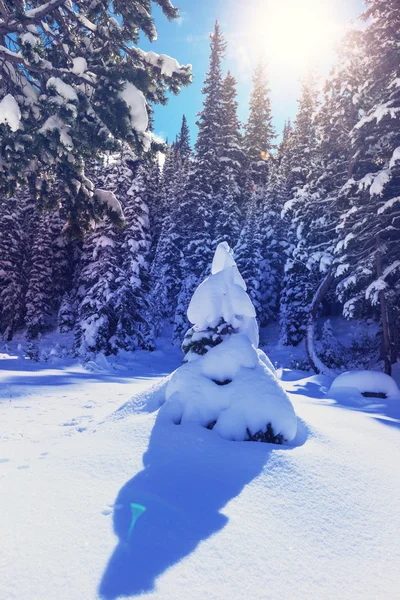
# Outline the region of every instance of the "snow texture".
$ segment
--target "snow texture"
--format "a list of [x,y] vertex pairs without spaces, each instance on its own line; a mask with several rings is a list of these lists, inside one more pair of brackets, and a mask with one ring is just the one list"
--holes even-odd
[[166,387],[166,402],[160,410],[160,419],[184,425],[195,424],[206,427],[215,422],[213,430],[225,439],[239,441],[246,440],[249,431],[253,435],[260,431],[265,431],[268,423],[272,425],[275,434],[282,434],[287,441],[295,439],[297,428],[297,420],[292,404],[280,384],[274,372],[270,369],[262,351],[256,349],[245,335],[236,334],[207,352],[205,356],[187,363],[175,371]]
[[185,67],[182,67],[177,60],[170,56],[165,54],[158,54],[152,51],[145,52],[141,50],[141,55],[144,61],[149,64],[153,66],[160,67],[162,76],[171,77],[175,74],[179,74],[185,72],[189,65]]
[[349,371],[342,374],[335,378],[330,388],[329,392],[333,394],[342,393],[347,393],[356,390],[361,394],[368,392],[385,394],[389,398],[398,398],[400,401],[400,392],[396,383],[392,377],[381,372],[375,371]]
[[68,127],[58,116],[54,115],[48,118],[43,125],[39,130],[39,133],[45,133],[48,131],[58,131],[60,136],[60,140],[67,150],[71,150],[73,148],[73,144],[72,139],[67,130]]
[[[400,556],[398,496],[400,487],[399,404],[369,398],[366,407],[347,407],[326,394],[329,378],[292,372],[283,383],[298,413],[300,436],[292,447],[250,443],[231,443],[198,426],[176,427],[133,404],[120,420],[106,418],[135,394],[141,404],[149,389],[180,364],[176,349],[166,344],[161,354],[140,352],[114,361],[108,373],[90,373],[70,358],[55,366],[17,358],[17,342],[11,344],[12,352],[0,355],[0,527],[2,535],[0,598],[7,600],[43,599],[52,600],[139,598],[150,600],[230,600],[282,598],[300,600],[395,600]],[[269,335],[271,357],[290,360],[291,349],[275,346]],[[147,507],[131,531],[132,503]]]
[[97,188],[94,194],[95,198],[102,204],[107,205],[107,208],[117,214],[119,218],[123,219],[123,210],[121,204],[113,192],[109,190],[105,190]]
[[129,108],[132,128],[139,133],[145,133],[148,126],[148,116],[145,97],[141,91],[136,86],[129,82],[126,82],[124,87],[120,94],[121,98],[125,101]]
[[217,248],[212,265],[212,273],[196,290],[190,302],[187,313],[190,322],[195,324],[195,331],[200,331],[217,326],[222,316],[226,323],[231,324],[237,331],[247,335],[252,344],[257,348],[259,340],[258,328],[255,309],[246,291],[246,285],[236,266],[230,249],[226,242],[222,242]]
[[18,103],[15,99],[11,94],[7,94],[0,102],[0,124],[4,123],[8,125],[13,132],[17,131],[20,126],[21,114]]
[[85,58],[83,57],[77,57],[73,59],[73,65],[72,72],[78,76],[82,76],[85,72],[87,69],[87,62]]
[[57,77],[50,77],[47,83],[47,88],[49,89],[54,88],[59,95],[66,101],[78,101],[78,97],[76,92],[72,86],[66,83],[61,79]]

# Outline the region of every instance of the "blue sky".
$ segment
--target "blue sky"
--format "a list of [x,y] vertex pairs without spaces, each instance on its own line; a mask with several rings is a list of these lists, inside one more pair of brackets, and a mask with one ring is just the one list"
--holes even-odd
[[268,60],[272,103],[275,128],[280,132],[286,119],[295,117],[300,86],[299,79],[312,66],[322,77],[327,75],[335,58],[334,49],[352,18],[356,19],[364,7],[362,0],[182,0],[173,3],[181,8],[181,19],[177,22],[168,22],[156,6],[154,12],[159,38],[154,44],[142,39],[141,47],[173,56],[183,64],[192,63],[194,80],[191,86],[182,90],[179,96],[172,96],[167,106],[155,108],[155,133],[173,140],[180,127],[182,113],[186,115],[190,126],[193,143],[197,129],[195,125],[196,115],[202,108],[201,90],[205,73],[208,69],[209,47],[209,34],[213,29],[214,23],[217,18],[228,41],[227,57],[224,64],[225,70],[230,69],[238,82],[239,117],[243,122],[247,118],[252,69],[261,55]]

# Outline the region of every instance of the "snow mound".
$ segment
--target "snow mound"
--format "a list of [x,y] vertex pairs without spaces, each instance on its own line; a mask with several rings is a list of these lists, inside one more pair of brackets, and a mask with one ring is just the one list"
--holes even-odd
[[271,424],[275,435],[281,434],[286,441],[291,441],[295,438],[297,429],[297,419],[292,405],[286,393],[281,386],[270,362],[262,351],[256,349],[245,335],[236,334],[221,344],[209,350],[206,355],[183,365],[173,373],[166,389],[166,403],[160,408],[159,418],[178,424],[194,423],[204,427],[213,428],[221,437],[229,440],[242,441],[249,439],[249,433],[253,436],[260,432],[266,431],[267,425]]
[[358,392],[360,394],[370,393],[385,394],[387,398],[396,397],[400,397],[400,391],[394,379],[385,373],[374,371],[360,370],[362,371],[350,371],[343,373],[336,378],[331,385],[329,392],[334,395]]
[[217,247],[212,266],[212,274],[203,281],[196,290],[189,305],[187,313],[189,321],[195,324],[194,332],[203,331],[217,326],[221,319],[240,333],[246,334],[254,346],[258,346],[259,338],[257,322],[255,318],[256,314],[254,307],[246,291],[246,285],[237,268],[228,245],[224,241]]
[[72,72],[78,76],[82,76],[87,70],[87,62],[85,58],[83,57],[77,57],[73,59],[73,65]]
[[21,114],[18,103],[15,99],[11,94],[7,94],[0,102],[0,124],[4,123],[8,125],[13,132],[17,131],[20,127]]
[[148,116],[145,97],[143,93],[130,82],[126,82],[123,89],[120,93],[120,97],[125,101],[129,109],[132,128],[138,133],[142,133],[146,132],[148,125]]
[[165,402],[165,394],[167,386],[173,374],[172,373],[154,384],[150,388],[140,392],[110,415],[110,420],[115,421],[125,418],[130,415],[146,412],[153,412],[159,409],[161,405]]
[[104,373],[112,371],[112,366],[107,360],[103,353],[98,353],[94,360],[89,361],[84,365],[86,370],[95,373]]

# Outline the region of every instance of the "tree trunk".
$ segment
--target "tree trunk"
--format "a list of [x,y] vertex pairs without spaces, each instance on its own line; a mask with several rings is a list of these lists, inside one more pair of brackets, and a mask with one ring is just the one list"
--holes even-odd
[[[384,369],[386,374],[391,375],[391,350],[388,315],[385,291],[386,290],[382,289],[379,292],[379,298],[381,314],[382,328],[382,332],[383,336],[382,341],[382,349],[384,364]],[[382,261],[380,247],[380,237],[379,233],[376,237],[376,270],[378,278],[382,276]]]
[[328,289],[333,279],[333,271],[330,269],[319,286],[313,298],[310,308],[308,319],[306,339],[306,350],[309,363],[313,370],[318,374],[320,373],[324,375],[335,376],[335,373],[325,365],[322,362],[317,355],[315,349],[314,341],[315,327],[315,323],[317,316],[319,306]]

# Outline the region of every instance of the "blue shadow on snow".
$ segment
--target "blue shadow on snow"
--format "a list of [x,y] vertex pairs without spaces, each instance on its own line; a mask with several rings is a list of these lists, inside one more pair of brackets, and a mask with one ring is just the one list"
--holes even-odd
[[[277,446],[269,444],[225,441],[213,432],[194,426],[180,426],[163,423],[157,419],[152,432],[148,449],[143,457],[144,469],[125,484],[120,491],[114,506],[114,530],[119,539],[119,543],[109,561],[99,587],[99,595],[106,600],[112,600],[122,596],[132,596],[153,590],[157,578],[169,568],[193,552],[199,543],[222,529],[229,519],[219,511],[232,499],[239,495],[242,489],[261,473],[273,451],[292,448],[288,446]],[[145,509],[132,529],[132,504],[142,505]]]

